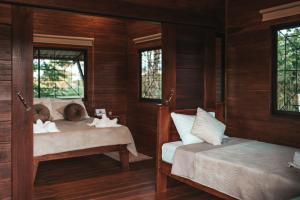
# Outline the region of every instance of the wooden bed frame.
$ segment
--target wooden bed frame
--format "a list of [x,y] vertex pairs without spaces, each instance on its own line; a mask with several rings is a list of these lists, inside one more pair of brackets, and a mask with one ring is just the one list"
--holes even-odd
[[[167,189],[167,178],[169,177],[186,184],[195,188],[206,192],[223,199],[229,199],[231,200],[235,198],[208,187],[192,181],[188,179],[171,174],[171,169],[172,165],[167,163],[162,160],[162,151],[161,149],[163,144],[169,142],[176,141],[180,140],[179,135],[171,119],[170,113],[171,113],[170,109],[168,105],[161,105],[158,110],[157,133],[157,139],[156,172],[156,191],[158,196],[162,195]],[[224,104],[217,104],[216,108],[210,109],[205,109],[216,113],[216,118],[224,122]],[[178,113],[187,114],[196,114],[196,109],[187,109],[185,110],[175,110],[174,112]]]
[[33,181],[34,183],[35,179],[37,173],[38,167],[40,162],[45,161],[56,160],[70,158],[85,156],[91,155],[95,155],[110,152],[114,152],[118,151],[119,153],[120,158],[121,166],[123,170],[129,170],[129,152],[127,149],[127,144],[121,144],[119,145],[114,145],[104,146],[73,151],[51,154],[39,156],[34,157],[33,168]]

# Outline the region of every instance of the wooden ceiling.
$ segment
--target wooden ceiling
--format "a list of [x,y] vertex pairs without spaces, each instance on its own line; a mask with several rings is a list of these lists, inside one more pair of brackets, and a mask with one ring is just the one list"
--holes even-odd
[[162,0],[118,0],[116,1],[121,1],[133,4],[134,5],[147,7],[155,9],[159,9],[168,10],[171,12],[176,12],[185,13],[196,16],[207,16],[218,19],[220,22],[224,24],[225,20],[225,0]]
[[214,28],[220,31],[224,31],[225,0],[103,0],[99,1],[91,0],[63,0],[65,1],[57,0],[42,0],[44,1],[36,0],[1,0],[2,2],[25,5],[42,8],[46,8],[92,14],[107,16],[124,17],[135,19],[140,19],[154,21],[195,25],[201,25],[199,26]]
[[147,6],[151,7],[158,8],[168,9],[176,11],[189,12],[200,14],[210,14],[218,16],[223,17],[224,11],[225,0],[162,0],[131,0],[119,0],[122,1],[139,5]]

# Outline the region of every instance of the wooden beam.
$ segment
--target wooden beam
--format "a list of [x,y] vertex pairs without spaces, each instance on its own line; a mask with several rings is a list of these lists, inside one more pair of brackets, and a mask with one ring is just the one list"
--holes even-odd
[[33,36],[32,9],[27,7],[17,6],[13,6],[12,13],[12,20],[13,24],[12,33],[12,79],[13,83],[12,90],[12,177],[13,199],[22,199],[27,200],[32,199],[32,194],[33,188],[32,184],[33,162],[33,116],[32,109],[28,111],[24,106],[16,94],[19,90],[28,104],[28,105],[32,106],[33,96],[33,70],[32,72],[33,52],[32,38]]
[[259,11],[262,16],[262,21],[267,21],[281,18],[290,16],[299,15],[300,13],[300,1],[295,1],[297,2],[294,2],[282,5],[272,7],[265,9],[263,9]]
[[115,0],[101,0],[101,2],[92,0],[63,0],[65,1],[57,0],[42,0],[44,1],[36,0],[2,0],[2,2],[36,7],[50,9],[55,9],[65,11],[78,12],[87,14],[96,15],[128,18],[135,19],[139,19],[152,21],[174,23],[196,25],[217,29],[221,31],[224,29],[222,22],[219,21],[216,16],[210,16],[205,14],[193,13],[189,12],[175,11],[170,9],[162,8],[157,9],[157,8],[149,6],[138,5],[133,3],[123,1]]
[[176,108],[176,25],[163,23],[162,26],[162,36],[163,34],[162,41],[163,63],[163,75],[162,79],[163,83],[163,100],[167,100],[172,90],[174,90],[174,96],[169,105],[170,109],[173,110]]

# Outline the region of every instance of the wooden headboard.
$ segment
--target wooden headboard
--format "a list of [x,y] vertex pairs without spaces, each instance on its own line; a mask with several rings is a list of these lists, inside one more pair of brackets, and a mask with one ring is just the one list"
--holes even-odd
[[[182,114],[195,115],[196,113],[196,109],[192,109],[176,110],[171,111],[167,103],[159,106],[158,110],[157,125],[157,142],[156,153],[157,165],[161,160],[161,148],[164,143],[180,140],[179,135],[171,118],[171,112],[181,113]],[[223,122],[224,122],[224,104],[216,104],[215,108],[213,109],[204,109],[207,111],[211,112],[215,112],[216,116],[216,118]]]

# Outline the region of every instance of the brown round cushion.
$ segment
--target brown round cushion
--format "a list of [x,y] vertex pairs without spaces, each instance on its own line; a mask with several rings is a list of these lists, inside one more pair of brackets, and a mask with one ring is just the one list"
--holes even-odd
[[72,121],[78,121],[82,120],[85,115],[85,111],[83,107],[79,104],[75,103],[70,103],[72,104],[69,104],[65,107],[64,112],[64,116],[65,120]]
[[39,118],[43,122],[51,120],[50,119],[50,112],[49,110],[45,105],[41,104],[35,104],[34,107],[34,112],[33,119],[35,123]]

